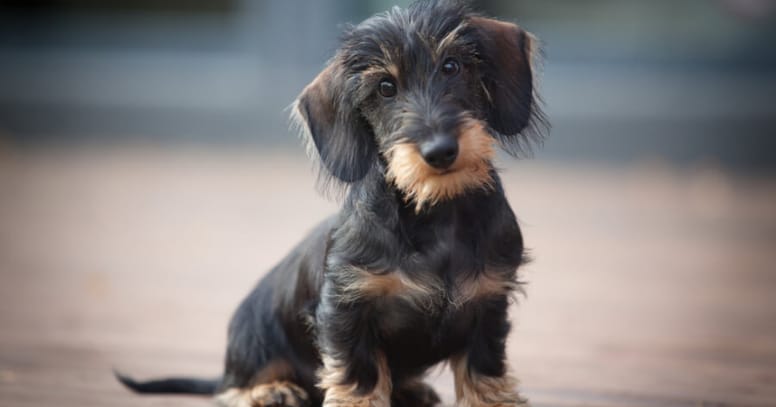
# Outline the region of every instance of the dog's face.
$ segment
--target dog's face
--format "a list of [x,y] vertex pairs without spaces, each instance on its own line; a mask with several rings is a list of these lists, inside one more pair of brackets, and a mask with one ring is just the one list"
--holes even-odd
[[469,12],[464,5],[456,1],[419,1],[406,10],[396,9],[369,19],[347,32],[337,53],[326,68],[303,92],[297,101],[295,111],[328,174],[347,184],[359,181],[372,169],[384,170],[386,180],[402,191],[406,200],[415,202],[417,209],[453,198],[473,189],[490,187],[492,183],[492,161],[497,143],[511,153],[519,149],[539,112],[534,95],[532,56],[535,46],[533,37],[514,24],[488,19]]

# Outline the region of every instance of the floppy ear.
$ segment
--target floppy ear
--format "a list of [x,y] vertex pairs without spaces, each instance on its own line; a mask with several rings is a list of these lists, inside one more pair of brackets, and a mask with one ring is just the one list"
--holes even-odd
[[469,22],[477,34],[479,56],[482,62],[480,66],[481,79],[486,98],[485,117],[490,126],[500,134],[503,142],[519,143],[519,139],[515,136],[520,133],[534,125],[533,119],[543,120],[534,91],[534,71],[533,60],[537,45],[534,36],[514,24],[482,17],[472,17]]
[[371,127],[362,116],[351,95],[355,92],[348,88],[347,79],[339,62],[335,58],[303,91],[296,101],[296,117],[307,132],[308,142],[312,142],[323,166],[330,175],[343,182],[350,183],[360,180],[364,177],[375,160],[376,146]]

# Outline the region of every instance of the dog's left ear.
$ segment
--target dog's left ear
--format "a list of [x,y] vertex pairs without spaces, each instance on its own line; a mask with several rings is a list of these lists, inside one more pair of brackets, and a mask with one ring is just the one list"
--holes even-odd
[[307,132],[310,139],[316,150],[322,165],[331,176],[345,183],[351,183],[362,179],[373,164],[376,151],[376,147],[371,127],[362,116],[355,102],[349,98],[356,92],[347,88],[349,84],[340,61],[336,57],[329,64],[303,91],[297,100],[295,111],[297,119]]
[[534,60],[538,45],[533,35],[514,24],[477,16],[470,18],[469,24],[474,30],[477,36],[481,78],[487,105],[484,112],[485,117],[490,126],[500,134],[504,142],[519,141],[514,137],[530,127],[533,116],[541,117],[538,102],[535,98],[534,83],[535,73]]

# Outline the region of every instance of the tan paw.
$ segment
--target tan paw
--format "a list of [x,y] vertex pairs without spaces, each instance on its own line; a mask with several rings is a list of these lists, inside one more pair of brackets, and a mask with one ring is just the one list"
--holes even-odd
[[250,390],[250,398],[252,407],[306,407],[310,405],[307,393],[300,387],[288,381],[280,381],[270,383],[257,385]]

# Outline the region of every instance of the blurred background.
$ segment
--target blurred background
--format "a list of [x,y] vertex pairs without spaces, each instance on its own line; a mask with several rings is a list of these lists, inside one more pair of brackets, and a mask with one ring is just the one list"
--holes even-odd
[[[12,145],[32,145],[145,141],[160,144],[196,142],[292,146],[297,142],[287,134],[284,109],[333,53],[343,23],[359,21],[396,3],[382,0],[259,1],[237,0],[102,1],[94,0],[5,0],[0,7],[0,133]],[[649,156],[685,164],[707,160],[734,168],[773,169],[775,95],[776,31],[773,2],[765,0],[595,1],[529,1],[481,0],[475,5],[490,14],[517,21],[544,40],[547,59],[543,92],[555,132],[538,156],[542,158],[628,162]]]
[[[409,1],[365,0],[4,0],[0,2],[0,405],[170,405],[166,398],[136,399],[112,382],[109,369],[116,366],[147,376],[188,371],[211,376],[219,371],[227,321],[242,295],[316,222],[338,207],[314,192],[314,175],[296,136],[288,130],[287,107],[335,51],[342,25]],[[517,22],[543,40],[545,57],[541,90],[553,131],[531,160],[501,159],[506,189],[536,261],[527,267],[528,295],[515,310],[510,359],[534,404],[551,406],[772,405],[776,402],[776,144],[776,4],[770,0],[571,0],[543,1],[477,0],[474,7],[490,15]],[[452,401],[451,379],[444,371],[433,378],[448,403]],[[206,401],[185,398],[186,405],[208,405]]]

